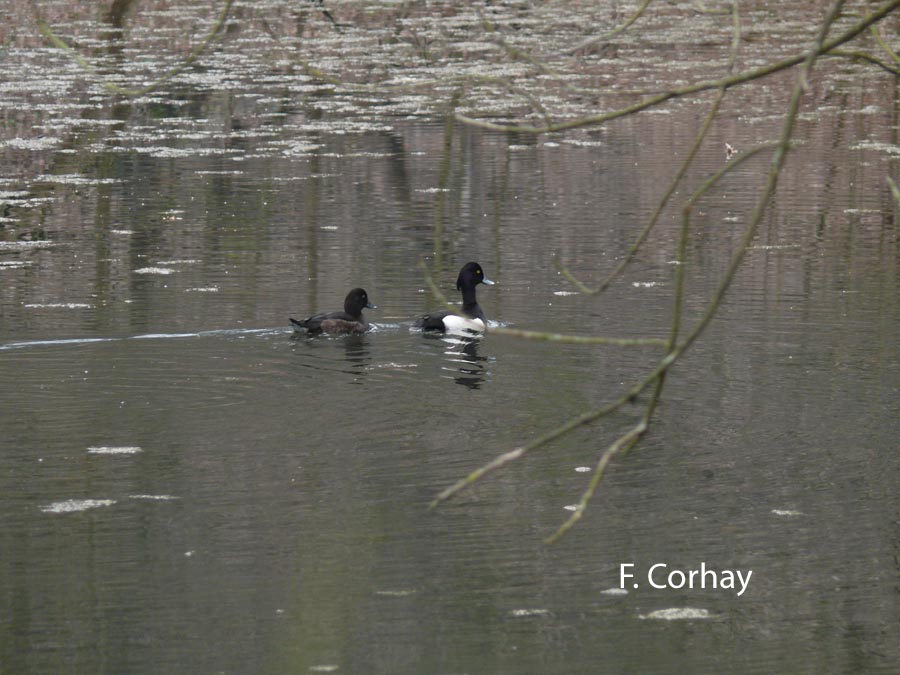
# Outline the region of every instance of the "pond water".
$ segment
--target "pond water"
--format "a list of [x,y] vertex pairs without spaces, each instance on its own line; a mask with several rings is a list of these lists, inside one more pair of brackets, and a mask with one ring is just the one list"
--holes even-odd
[[[451,299],[459,266],[477,259],[497,285],[477,289],[491,326],[632,338],[666,336],[671,321],[677,212],[668,213],[621,280],[600,296],[579,295],[552,264],[554,253],[587,283],[598,283],[625,253],[653,210],[707,110],[699,100],[588,132],[535,138],[507,137],[396,110],[342,114],[339,98],[272,98],[265,80],[199,92],[181,83],[157,98],[128,101],[90,89],[75,96],[77,110],[7,86],[0,203],[0,672],[455,673],[897,672],[898,645],[900,306],[897,211],[883,176],[896,173],[894,89],[883,77],[857,77],[849,67],[811,101],[776,199],[716,320],[669,376],[651,431],[633,451],[612,464],[582,521],[556,544],[544,543],[577,504],[601,452],[641,414],[640,402],[528,455],[434,510],[427,507],[440,491],[482,464],[581,413],[613,400],[656,365],[660,349],[526,341],[494,332],[474,339],[424,335],[412,328],[413,317],[437,306],[420,264]],[[702,202],[688,259],[686,322],[698,320],[717,285],[757,195],[767,163],[764,156],[745,165]],[[692,174],[695,181],[722,167],[726,142],[743,149],[779,134],[780,118],[736,100],[727,105]],[[364,286],[378,309],[366,311],[374,329],[362,336],[308,338],[292,334],[287,318],[336,309],[353,286]],[[746,588],[652,588],[646,573],[656,563],[666,570],[752,571]],[[10,81],[24,82],[35,62],[76,90],[78,71],[65,57],[30,46],[8,54]],[[623,563],[641,586],[620,583]]]

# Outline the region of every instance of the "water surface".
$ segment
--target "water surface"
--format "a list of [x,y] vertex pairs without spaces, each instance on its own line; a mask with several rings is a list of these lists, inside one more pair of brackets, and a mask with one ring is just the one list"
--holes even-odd
[[[897,462],[900,310],[895,209],[883,178],[896,160],[878,145],[853,145],[847,135],[882,141],[897,133],[889,86],[845,73],[812,99],[820,113],[798,127],[801,140],[759,235],[715,322],[670,376],[651,432],[635,451],[613,464],[583,521],[554,547],[542,542],[572,512],[603,449],[641,413],[640,401],[515,463],[435,511],[426,508],[438,492],[481,464],[582,412],[612,400],[654,366],[658,348],[591,347],[520,340],[494,333],[475,339],[421,335],[411,319],[437,305],[419,268],[423,259],[450,298],[458,267],[477,259],[498,285],[479,288],[479,300],[495,326],[626,337],[665,337],[671,317],[677,211],[668,215],[621,281],[599,297],[577,294],[551,263],[554,252],[588,283],[598,283],[624,253],[660,197],[704,110],[688,103],[589,133],[523,140],[457,127],[448,140],[444,121],[399,108],[372,112],[357,95],[351,115],[341,115],[341,99],[271,92],[285,80],[254,80],[255,55],[234,88],[187,78],[150,100],[113,99],[94,91],[71,97],[76,113],[49,106],[3,112],[21,125],[4,130],[0,289],[0,666],[4,672],[305,672],[400,673],[893,672],[897,662]],[[688,323],[699,317],[720,279],[761,183],[762,159],[727,180],[696,213],[685,309]],[[753,570],[746,593],[723,589],[619,588],[621,565]],[[292,335],[286,318],[339,307],[348,288],[360,285],[380,307],[368,313],[375,329],[363,336],[309,338]],[[777,135],[779,120],[737,103],[727,107],[695,172],[700,177],[722,166],[725,142],[744,148]],[[65,58],[26,49],[6,55],[17,78],[44,58],[68,95],[79,86]]]

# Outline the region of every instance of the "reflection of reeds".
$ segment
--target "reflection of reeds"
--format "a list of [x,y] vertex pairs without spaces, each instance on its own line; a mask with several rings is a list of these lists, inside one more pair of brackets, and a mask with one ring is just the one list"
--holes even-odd
[[[555,260],[558,270],[582,293],[593,295],[605,290],[633,259],[635,254],[650,233],[695,158],[729,88],[796,65],[801,66],[783,119],[781,135],[776,142],[764,144],[731,158],[722,169],[703,181],[682,205],[680,233],[677,244],[675,288],[673,292],[673,315],[664,355],[644,378],[629,388],[614,401],[594,410],[584,412],[522,446],[501,454],[438,494],[432,503],[432,508],[497,469],[633,402],[646,388],[653,388],[638,421],[601,451],[589,483],[573,513],[546,541],[553,543],[581,518],[597,489],[608,464],[634,447],[648,431],[669,370],[702,334],[716,314],[752,242],[776,188],[788,151],[803,96],[809,87],[808,78],[817,59],[857,36],[900,5],[900,0],[889,2],[834,39],[826,40],[830,28],[839,15],[844,1],[836,0],[822,21],[815,40],[808,50],[769,66],[732,75],[740,31],[737,4],[733,4],[733,30],[732,51],[727,74],[718,80],[697,83],[656,95],[629,107],[603,114],[543,127],[515,126],[479,121],[457,114],[455,119],[474,126],[511,133],[540,133],[593,125],[634,113],[673,98],[716,88],[718,93],[688,154],[646,226],[638,235],[625,257],[597,288],[590,288],[577,279],[560,260]],[[714,185],[748,159],[766,150],[773,151],[765,183],[748,218],[744,231],[718,284],[699,319],[682,339],[682,311],[692,210]],[[593,339],[507,329],[494,331],[527,338],[588,343]],[[618,341],[607,338],[594,338],[595,343],[618,344],[657,343],[661,341]],[[623,29],[635,21],[648,3],[646,1]],[[900,189],[889,179],[892,191],[900,203]],[[439,293],[423,265],[427,281],[433,292]],[[882,43],[883,48],[896,59],[892,51]]]
[[[490,130],[523,133],[542,133],[560,131],[597,125],[657,106],[667,101],[688,96],[710,90],[727,89],[763,78],[781,71],[803,64],[808,56],[804,51],[795,55],[768,65],[725,76],[716,80],[705,80],[669,90],[648,97],[630,106],[597,115],[591,115],[539,127],[527,125],[511,125],[485,121],[458,114],[457,119],[470,125]],[[878,10],[862,19],[837,37],[817,45],[816,57],[823,55],[833,55],[837,48],[850,41],[900,7],[900,0],[892,0]],[[847,54],[837,51],[838,56],[847,56]]]
[[234,0],[226,0],[223,7],[207,35],[191,52],[182,63],[172,68],[146,86],[135,89],[120,86],[102,79],[102,75],[83,57],[72,47],[56,35],[45,20],[39,17],[37,23],[39,30],[53,45],[66,51],[78,65],[101,80],[104,87],[112,93],[130,97],[136,97],[144,95],[154,90],[165,82],[176,76],[193,63],[205,50],[224,25]]

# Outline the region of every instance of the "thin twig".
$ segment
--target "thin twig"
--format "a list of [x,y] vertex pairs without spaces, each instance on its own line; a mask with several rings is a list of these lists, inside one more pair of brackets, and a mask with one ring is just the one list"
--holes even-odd
[[[536,134],[567,130],[600,124],[657,106],[673,98],[683,97],[714,89],[728,88],[768,76],[804,63],[808,56],[805,52],[771,64],[714,80],[696,82],[648,97],[641,101],[630,106],[605,113],[578,118],[542,127],[526,125],[502,124],[476,119],[457,113],[456,119],[468,125],[488,130]],[[900,0],[890,0],[877,11],[864,18],[840,35],[819,45],[816,56],[825,54],[851,40],[900,6]]]
[[660,338],[620,338],[596,336],[580,336],[500,327],[490,328],[491,334],[505,335],[519,338],[561,343],[624,346],[667,346],[667,340]]
[[[807,88],[808,77],[817,58],[821,53],[828,31],[840,12],[844,0],[837,0],[827,14],[813,47],[809,51],[802,63],[786,114],[782,133],[776,145],[765,185],[751,214],[747,227],[719,285],[705,312],[682,344],[675,346],[680,318],[680,307],[684,269],[679,269],[677,311],[669,341],[670,350],[653,371],[613,404],[580,416],[522,447],[500,456],[441,493],[432,503],[432,507],[479,479],[489,472],[523,456],[528,451],[545,444],[569,432],[581,424],[586,424],[632,400],[651,382],[656,382],[656,390],[651,398],[652,406],[656,402],[666,373],[691,346],[705,329],[717,311],[743,260],[771,199],[787,154],[803,95]],[[653,407],[648,406],[641,421],[609,446],[601,455],[590,484],[571,517],[548,540],[555,541],[582,517],[587,504],[595,493],[607,465],[614,457],[631,448],[647,430]],[[727,170],[723,169],[702,184],[685,206],[678,254],[682,263],[685,256],[691,208],[700,195],[705,194]]]
[[[639,235],[626,256],[598,287],[591,289],[575,278],[562,262],[554,257],[554,263],[566,279],[574,284],[582,293],[591,294],[596,294],[604,291],[622,271],[627,263],[631,260],[639,247],[655,224],[664,204],[661,204],[649,223]],[[765,150],[776,148],[780,142],[776,141],[762,144],[758,146],[735,156],[705,182],[703,192],[728,173],[741,164]],[[674,193],[675,185],[674,180],[667,194],[666,199]],[[688,168],[686,164],[682,164],[679,173],[683,174]],[[712,118],[707,117],[707,123]]]
[[547,432],[525,445],[499,455],[491,461],[476,469],[467,476],[439,493],[430,504],[431,509],[455,495],[463,489],[484,477],[487,474],[515,460],[536,449],[548,444],[554,440],[615,411],[633,399],[629,392],[613,402],[597,409],[585,412],[569,420],[565,423]]
[[833,57],[841,57],[856,60],[865,61],[874,65],[896,76],[900,76],[900,68],[896,68],[865,52],[857,51],[852,51],[835,49],[830,51],[826,56]]
[[[556,256],[553,260],[554,264],[563,276],[576,286],[582,293],[595,294],[602,292],[625,270],[658,222],[661,215],[696,156],[718,112],[727,90],[723,87],[718,92],[708,113],[684,160],[669,185],[668,189],[661,199],[647,224],[639,234],[624,257],[608,275],[598,287],[593,289],[578,281]],[[726,73],[732,73],[736,62],[740,41],[740,20],[737,0],[732,3],[732,43]]]
[[883,39],[877,26],[875,25],[870,27],[870,31],[877,43],[885,53],[887,53],[896,64],[900,65],[900,57]]
[[888,183],[895,201],[900,205],[900,189],[897,184],[890,176],[886,176],[886,180]]
[[626,452],[638,442],[647,428],[646,422],[642,419],[639,423],[612,443],[602,454],[596,466],[588,487],[583,494],[571,516],[549,537],[544,542],[552,545],[582,518],[589,502],[596,492],[606,467],[613,458],[622,453]]
[[642,4],[624,23],[612,30],[602,35],[590,38],[567,50],[565,53],[572,54],[592,47],[601,42],[605,41],[618,34],[626,30],[640,18],[652,0],[644,0]]
[[[647,412],[652,413],[652,408],[661,391],[661,377],[669,370],[686,348],[685,344],[674,348],[673,336],[670,336],[668,353],[644,379],[634,385],[615,401],[600,408],[582,413],[524,446],[502,454],[471,473],[465,478],[441,492],[431,504],[431,508],[453,496],[488,473],[524,455],[549,443],[579,427],[590,423],[616,410],[627,403],[636,399],[644,389],[652,383],[657,382],[657,389],[651,401],[652,405]],[[705,181],[691,197],[694,202],[712,187],[726,174],[757,153],[768,148],[780,147],[780,144],[768,143],[753,149],[735,158],[719,171]],[[450,310],[456,312],[455,308],[446,303],[446,299],[435,285],[423,261],[419,264],[426,276],[426,282],[437,297],[441,299]],[[649,414],[645,414],[645,421],[649,422]],[[677,337],[677,331],[672,334]]]
[[[808,77],[830,27],[839,14],[844,0],[837,0],[826,16],[815,44],[799,73],[786,116],[782,134],[775,152],[765,188],[758,201],[745,234],[733,258],[732,263],[709,307],[717,309],[755,234],[776,185],[788,150],[801,99],[808,86]],[[582,516],[588,503],[595,493],[607,465],[614,457],[627,451],[636,444],[648,429],[650,409],[640,422],[610,445],[601,456],[589,485],[572,515],[546,542],[553,543],[569,530]],[[680,318],[680,302],[681,284],[679,280],[676,305],[679,309],[674,320],[670,345],[671,351],[666,360],[670,358],[672,363],[693,343],[712,315],[708,313],[692,333],[686,342],[676,349],[674,343]],[[683,225],[679,245],[679,257],[683,263],[688,235],[690,210],[697,198],[708,190],[713,181],[709,180],[695,193],[685,206]],[[660,372],[655,394],[650,400],[654,405],[668,367]],[[682,264],[677,274],[683,278],[684,273]]]
[[519,48],[509,44],[496,28],[485,16],[481,8],[478,8],[478,14],[483,28],[491,34],[494,41],[510,56],[516,60],[524,61],[532,65],[542,73],[549,76],[558,77],[558,73],[545,64],[539,59]]
[[[844,1],[837,0],[827,15],[813,48],[808,52],[792,94],[786,115],[783,130],[775,150],[764,188],[749,218],[749,222],[725,273],[712,299],[703,315],[674,355],[676,359],[693,344],[715,315],[722,300],[745,256],[751,242],[754,237],[776,187],[781,170],[791,145],[791,138],[809,73],[818,56],[823,53],[823,46],[828,30],[836,18]],[[900,5],[900,1],[892,4]]]

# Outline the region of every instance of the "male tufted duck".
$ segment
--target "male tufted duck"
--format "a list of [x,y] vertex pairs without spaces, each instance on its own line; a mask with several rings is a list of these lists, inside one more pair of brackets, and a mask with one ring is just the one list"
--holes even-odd
[[481,332],[485,330],[486,320],[484,313],[476,299],[476,286],[480,283],[493,286],[494,282],[486,278],[480,265],[475,262],[468,262],[460,271],[457,281],[457,289],[462,293],[463,303],[460,312],[461,316],[447,310],[437,310],[423,316],[416,320],[414,325],[425,330],[452,331],[472,331]]
[[344,311],[339,312],[315,314],[304,320],[289,318],[296,332],[306,331],[310,335],[318,334],[323,332],[331,334],[362,333],[368,331],[369,325],[362,313],[363,308],[377,309],[377,307],[369,302],[366,291],[361,288],[355,288],[347,294],[344,303]]

